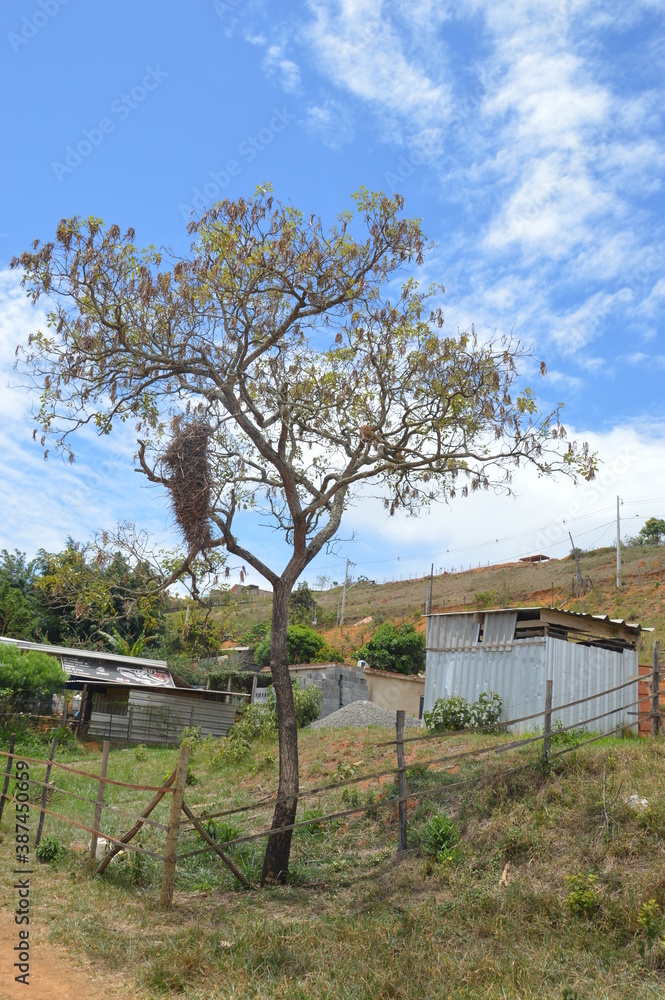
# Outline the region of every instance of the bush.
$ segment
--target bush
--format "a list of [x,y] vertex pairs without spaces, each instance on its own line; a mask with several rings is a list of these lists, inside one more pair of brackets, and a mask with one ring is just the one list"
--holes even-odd
[[440,813],[432,817],[426,824],[422,840],[422,845],[425,851],[441,863],[451,860],[456,856],[455,847],[460,839],[457,825],[444,814]]
[[[240,719],[231,727],[227,739],[220,744],[218,756],[222,759],[231,761],[240,759],[249,751],[250,745],[255,740],[274,737],[277,733],[277,712],[274,688],[271,685],[267,702],[263,705],[253,704],[246,707]],[[314,686],[303,689],[296,678],[292,679],[294,702],[298,728],[302,728],[319,717],[322,704],[322,692]]]
[[367,661],[368,665],[373,668],[405,674],[418,673],[424,665],[426,640],[424,634],[416,632],[414,625],[406,623],[398,627],[386,622],[378,628],[370,640],[356,652],[356,656]]
[[35,854],[38,860],[42,863],[49,864],[58,860],[64,851],[64,847],[61,841],[56,836],[45,836],[35,850]]
[[15,706],[27,704],[31,701],[50,698],[53,693],[64,688],[67,680],[67,675],[63,670],[58,659],[36,650],[23,653],[17,647],[7,644],[0,644],[0,689],[8,689],[12,694]]
[[[318,718],[321,710],[323,697],[321,690],[313,685],[302,689],[298,680],[294,678],[292,681],[295,710],[298,728],[303,728]],[[267,705],[273,713],[276,727],[277,717],[276,696],[272,686],[269,691]]]
[[431,711],[424,712],[424,719],[426,727],[429,731],[436,732],[454,731],[470,728],[494,725],[499,719],[502,708],[502,701],[498,694],[482,692],[476,703],[469,703],[465,698],[458,696],[445,699],[441,698],[436,701]]
[[596,887],[599,877],[592,874],[582,874],[565,877],[565,880],[570,891],[566,899],[566,903],[572,915],[578,918],[590,918],[594,917],[600,905],[600,901]]
[[[294,625],[287,628],[287,652],[289,664],[330,661],[335,662],[341,662],[343,658],[339,652],[331,648],[320,634],[313,629],[303,625]],[[254,652],[256,664],[260,666],[268,666],[270,662],[270,634],[257,645]]]

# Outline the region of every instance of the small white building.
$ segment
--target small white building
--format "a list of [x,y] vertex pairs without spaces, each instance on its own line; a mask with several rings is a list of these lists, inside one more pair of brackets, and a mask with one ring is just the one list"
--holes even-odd
[[[431,710],[437,699],[460,696],[474,703],[482,692],[496,692],[503,701],[501,720],[514,719],[544,711],[547,680],[553,681],[553,723],[560,719],[563,726],[582,724],[593,717],[612,711],[610,716],[587,723],[590,730],[609,732],[622,725],[635,727],[637,716],[637,683],[609,694],[605,693],[638,675],[638,648],[643,630],[640,625],[602,616],[538,607],[476,612],[432,614],[427,617],[427,650],[424,704],[425,711]],[[513,732],[523,732],[543,725],[542,716],[513,726]],[[558,713],[555,707],[597,694],[601,696]]]

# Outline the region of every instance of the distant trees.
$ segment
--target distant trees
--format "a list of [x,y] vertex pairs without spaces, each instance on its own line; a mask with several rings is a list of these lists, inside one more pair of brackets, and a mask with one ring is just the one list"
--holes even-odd
[[301,580],[296,589],[289,595],[289,622],[296,624],[309,624],[313,619],[313,612],[316,606],[316,602],[307,582]]
[[[100,648],[126,655],[158,657],[167,660],[181,673],[191,674],[190,661],[216,653],[228,630],[228,609],[216,609],[214,618],[211,609],[191,600],[180,600],[174,609],[170,598],[158,589],[162,577],[154,567],[119,552],[79,543],[70,538],[62,551],[53,554],[40,549],[35,559],[28,561],[24,552],[0,552],[0,635],[67,647]],[[205,683],[205,678],[197,674],[190,679]]]
[[157,633],[162,626],[169,599],[162,594],[144,596],[143,587],[151,572],[146,566],[132,565],[119,553],[103,554],[70,538],[61,552],[49,553],[41,549],[34,560],[28,561],[24,553],[3,551],[0,555],[0,624],[2,634],[11,637],[66,646],[103,644],[99,631],[114,626],[123,639],[134,642],[141,635]]

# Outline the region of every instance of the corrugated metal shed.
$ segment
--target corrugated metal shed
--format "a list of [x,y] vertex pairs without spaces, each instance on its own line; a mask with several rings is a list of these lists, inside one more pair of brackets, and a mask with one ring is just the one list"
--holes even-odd
[[[516,718],[544,710],[547,679],[553,681],[553,721],[560,720],[563,725],[581,724],[588,718],[620,708],[637,699],[637,685],[609,695],[601,694],[637,675],[640,625],[602,616],[578,614],[543,608],[523,608],[495,611],[430,615],[427,620],[427,657],[424,708],[429,711],[439,697],[461,696],[472,702],[483,692],[495,691],[503,701],[502,719]],[[635,721],[624,711],[590,724],[595,731],[607,732],[621,724],[630,725]],[[596,694],[602,695],[592,701],[558,713],[555,706]],[[532,730],[543,721],[535,719],[513,727],[516,732]]]
[[[220,700],[227,696],[217,692],[198,696],[188,696],[182,691],[172,692],[132,688],[128,691],[112,691],[93,695],[92,712],[88,726],[88,735],[118,741],[168,744],[176,742],[183,727],[200,726],[203,735],[226,736],[236,717],[237,704],[225,703]],[[129,696],[121,700],[120,695]]]

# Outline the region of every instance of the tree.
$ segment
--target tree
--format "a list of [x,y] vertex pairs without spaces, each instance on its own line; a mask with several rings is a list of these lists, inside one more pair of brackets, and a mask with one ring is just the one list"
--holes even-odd
[[665,520],[654,517],[650,517],[638,533],[639,544],[648,545],[661,545],[661,537],[665,536]]
[[372,637],[357,653],[358,657],[367,661],[368,665],[373,668],[405,674],[417,673],[423,668],[425,661],[425,635],[417,632],[412,624],[405,623],[397,627],[389,622],[379,626]]
[[307,582],[301,581],[289,597],[289,620],[298,624],[309,624],[313,619],[313,612],[316,602]]
[[41,607],[35,592],[35,582],[36,576],[34,560],[28,562],[24,553],[15,550],[13,555],[3,548],[1,555],[0,568],[0,635],[26,639],[34,638],[41,624]]
[[[429,249],[419,221],[403,217],[403,199],[361,190],[354,196],[355,212],[345,211],[328,232],[314,214],[309,219],[262,187],[251,200],[223,201],[189,224],[192,251],[184,258],[154,247],[138,251],[134,231],[76,217],[59,223],[54,240],[13,259],[34,302],[44,295],[50,299],[49,330],[32,334],[17,366],[41,395],[35,433],[73,460],[72,433],[90,423],[104,436],[121,420],[136,423],[138,470],[167,490],[188,550],[182,569],[199,555],[223,548],[253,567],[273,587],[271,662],[279,721],[279,794],[272,820],[274,831],[294,822],[299,791],[297,731],[287,653],[288,599],[303,570],[336,535],[346,506],[359,494],[381,496],[390,515],[399,509],[415,514],[433,502],[483,488],[510,491],[510,471],[517,463],[532,464],[546,476],[558,470],[592,477],[595,464],[586,447],[570,443],[562,456],[559,410],[539,415],[532,390],[521,385],[518,368],[532,356],[514,339],[482,340],[472,332],[444,337],[439,284],[422,291],[413,275]],[[281,569],[266,564],[261,545],[250,550],[235,534],[236,513],[253,510],[284,535],[291,555]],[[269,836],[263,868],[263,880],[284,879],[289,864],[291,830]],[[391,295],[390,279],[406,275]]]
[[[289,664],[298,664],[314,662],[340,662],[343,658],[338,651],[330,647],[323,637],[313,629],[304,625],[289,625],[287,629],[287,655]],[[260,666],[268,666],[271,661],[271,638],[270,633],[264,640],[257,645],[254,651],[255,663]]]
[[34,701],[42,701],[48,698],[55,692],[64,688],[68,678],[58,659],[40,651],[28,651],[24,653],[16,646],[4,643],[0,645],[0,691],[9,693],[13,708],[28,707]]

